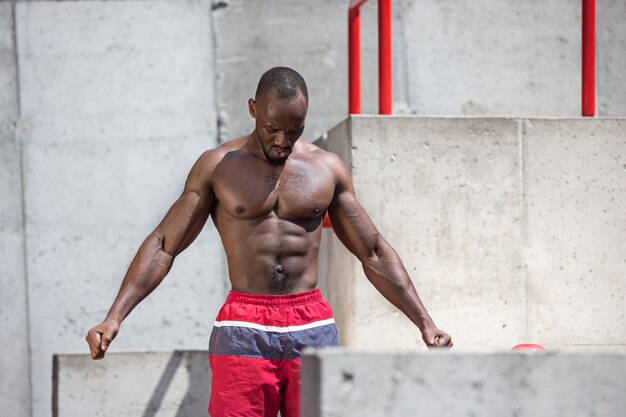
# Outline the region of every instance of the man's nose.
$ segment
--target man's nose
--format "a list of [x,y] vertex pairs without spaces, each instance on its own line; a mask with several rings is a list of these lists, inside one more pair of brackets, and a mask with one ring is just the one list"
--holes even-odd
[[274,141],[277,146],[282,147],[287,147],[292,145],[291,141],[288,137],[284,132],[278,132],[278,133]]

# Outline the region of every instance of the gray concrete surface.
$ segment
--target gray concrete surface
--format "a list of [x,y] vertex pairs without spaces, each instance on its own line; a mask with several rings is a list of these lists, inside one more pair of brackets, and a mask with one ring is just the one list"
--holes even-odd
[[220,114],[220,140],[224,140],[250,133],[254,127],[254,123],[248,112],[247,99],[254,96],[259,78],[264,71],[275,66],[290,66],[301,73],[308,85],[310,106],[307,124],[303,137],[310,140],[320,135],[347,115],[346,64],[346,28],[346,1],[323,0],[287,2],[283,0],[268,0],[261,2],[251,2],[243,0],[220,2],[226,6],[214,10],[217,97],[218,107]]
[[92,361],[88,355],[54,355],[54,394],[53,417],[97,416],[102,417],[183,417],[207,415],[207,408],[210,395],[210,372],[206,351],[176,351],[164,352],[111,353],[102,361]]
[[[302,74],[308,85],[310,103],[308,119],[303,138],[310,141],[318,137],[347,116],[347,0],[298,0],[294,1],[268,0],[261,2],[251,2],[243,0],[232,0],[219,3],[225,6],[213,10],[216,45],[217,98],[220,115],[220,139],[224,140],[250,133],[254,126],[247,109],[247,99],[254,96],[259,77],[267,69],[274,66],[291,66]],[[372,1],[363,5],[361,14],[362,40],[362,113],[378,113],[377,36],[377,2]],[[402,24],[393,25],[394,95],[395,112],[408,112],[406,98],[407,79],[405,62],[406,41]],[[402,17],[403,7],[395,7],[394,18],[398,22]]]
[[19,120],[17,76],[13,30],[13,4],[0,2],[0,172],[0,339],[2,354],[0,358],[0,403],[3,410],[11,410],[11,415],[17,417],[30,417],[30,377],[26,280],[24,245],[21,163],[21,145],[17,129]]
[[420,0],[402,3],[407,5],[406,17],[399,23],[405,25],[408,38],[414,39],[414,46],[407,49],[409,68],[411,108],[418,114],[427,115],[554,116],[574,116],[580,114],[580,2],[561,0],[546,2],[529,1],[521,2],[494,2],[486,1],[458,2],[447,0],[436,2]]
[[531,120],[524,123],[523,137],[526,159],[526,203],[528,230],[525,238],[527,251],[525,255],[529,278],[528,285],[530,338],[552,345],[626,345],[626,252],[624,243],[626,235],[626,120],[598,120],[570,121],[565,125],[557,120]]
[[[406,39],[412,40],[406,49],[408,72],[408,98],[410,109],[420,115],[467,115],[551,117],[580,115],[581,69],[581,2],[571,0],[504,2],[479,1],[465,2],[446,0],[435,2],[423,0],[397,2],[397,7],[406,9],[397,23],[404,28]],[[626,38],[621,16],[626,15],[626,5],[622,1],[612,0],[597,3],[597,114],[604,116],[626,116],[626,88],[623,75],[626,67],[625,46]]]
[[619,16],[626,16],[626,2],[614,1],[603,1],[597,3],[597,16],[596,20],[597,34],[597,50],[596,54],[597,64],[596,68],[597,74],[597,98],[598,114],[618,116],[622,117],[626,115],[626,84],[624,75],[626,71],[626,28]]
[[428,416],[465,417],[469,416],[496,417],[508,416],[527,417],[545,416],[558,417],[584,416],[623,417],[626,413],[626,398],[623,394],[626,390],[626,354],[534,354],[516,353],[462,354],[442,352],[424,354],[406,353],[342,351],[336,350],[305,354],[303,361],[302,404],[303,417],[353,417],[366,415],[370,417],[417,417]]
[[[24,145],[27,256],[31,325],[34,417],[50,416],[52,354],[59,352],[86,352],[85,332],[104,318],[136,249],[181,193],[187,173],[201,152],[216,145],[210,1],[116,1],[112,2],[30,2],[17,4],[17,20]],[[200,238],[177,260],[167,280],[125,320],[112,349],[206,349],[211,323],[225,295],[223,253],[211,223]]]
[[[536,342],[555,348],[626,350],[624,290],[626,286],[626,261],[624,254],[626,183],[626,122],[622,119],[585,120],[569,119],[518,119],[375,117],[353,117],[335,128],[317,144],[339,154],[351,171],[357,196],[379,229],[399,254],[421,297],[437,323],[452,334],[459,349],[509,348],[517,343]],[[379,295],[367,280],[358,261],[342,247],[332,232],[324,231],[320,283],[336,314],[342,342],[347,346],[390,349],[422,346],[420,334],[410,321]]]

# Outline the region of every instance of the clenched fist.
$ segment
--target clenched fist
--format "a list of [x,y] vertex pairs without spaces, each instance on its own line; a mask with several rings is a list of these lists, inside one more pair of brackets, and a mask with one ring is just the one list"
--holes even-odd
[[92,359],[97,360],[104,358],[105,352],[107,351],[110,344],[116,336],[119,330],[120,324],[113,320],[106,320],[89,330],[85,339],[89,345],[91,355]]
[[451,348],[453,345],[451,338],[447,333],[437,328],[426,328],[422,333],[422,338],[426,345],[430,348],[438,347]]

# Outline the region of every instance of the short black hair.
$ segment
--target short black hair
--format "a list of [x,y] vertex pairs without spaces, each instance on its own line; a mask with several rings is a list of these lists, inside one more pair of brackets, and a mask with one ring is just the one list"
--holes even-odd
[[292,69],[287,67],[274,67],[265,72],[261,77],[255,95],[255,100],[274,89],[281,99],[290,100],[294,99],[301,92],[308,102],[308,93],[306,84],[303,78],[299,73]]

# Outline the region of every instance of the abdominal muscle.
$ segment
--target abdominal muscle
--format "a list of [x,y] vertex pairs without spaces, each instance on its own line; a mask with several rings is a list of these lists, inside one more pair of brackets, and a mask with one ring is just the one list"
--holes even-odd
[[227,215],[222,215],[215,223],[220,234],[226,253],[232,290],[241,292],[261,294],[286,294],[306,291],[316,287],[318,279],[318,259],[321,234],[321,218],[287,220],[281,219],[273,212],[261,219],[240,219]]

